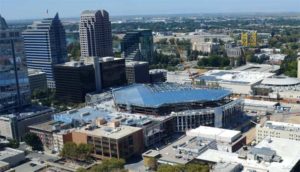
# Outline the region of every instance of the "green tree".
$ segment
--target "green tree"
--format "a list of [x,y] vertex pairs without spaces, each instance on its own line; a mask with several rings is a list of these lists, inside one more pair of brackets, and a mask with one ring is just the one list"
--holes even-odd
[[90,155],[93,149],[93,147],[91,145],[87,144],[79,144],[76,149],[77,155],[79,160],[86,160]]
[[191,164],[186,165],[186,171],[189,172],[209,172],[209,168],[208,165],[205,165],[193,163]]
[[124,170],[125,162],[123,159],[110,158],[112,159],[106,159],[102,161],[102,163],[91,168],[92,169],[87,172],[113,172],[111,171],[116,172],[122,172],[127,170]]
[[24,140],[26,144],[32,147],[32,151],[33,150],[43,151],[43,145],[40,139],[36,134],[32,133],[28,133],[24,136]]
[[157,172],[183,172],[185,171],[185,167],[182,165],[177,165],[171,166],[173,165],[160,165],[157,170]]
[[9,140],[8,147],[15,148],[19,148],[20,145],[18,141],[14,139],[9,139],[8,142]]
[[64,158],[70,159],[74,160],[78,158],[77,146],[76,144],[72,142],[67,142],[69,143],[64,144],[62,151],[60,152],[60,156]]

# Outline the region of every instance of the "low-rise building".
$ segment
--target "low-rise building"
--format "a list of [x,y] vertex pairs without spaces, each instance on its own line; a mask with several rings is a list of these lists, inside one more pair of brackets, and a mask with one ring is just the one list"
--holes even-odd
[[25,161],[25,155],[24,151],[19,150],[10,148],[5,148],[4,150],[0,150],[0,162],[3,162],[8,163],[10,168],[15,166],[19,164],[24,161]]
[[98,125],[94,126],[90,125],[74,131],[72,133],[72,141],[78,144],[83,143],[92,145],[94,149],[92,155],[97,158],[103,159],[108,158],[113,158],[111,157],[118,158],[127,159],[135,155],[141,154],[144,148],[143,137],[143,133],[141,128],[121,125],[119,125],[119,122],[114,122],[106,124],[102,124],[100,120]]
[[212,70],[205,73],[197,78],[196,78],[199,82],[203,82],[208,86],[212,85],[216,85],[224,88],[229,89],[235,94],[248,95],[252,95],[252,88],[256,85],[257,85],[264,79],[276,75],[273,73],[269,73],[257,71],[245,70],[241,71],[237,70]]
[[0,136],[4,137],[8,139],[15,139],[20,141],[25,135],[29,130],[28,126],[39,123],[49,121],[51,120],[51,114],[52,116],[54,110],[50,108],[46,107],[36,106],[32,106],[31,108],[25,109],[19,114],[12,114],[0,116]]
[[41,123],[29,126],[28,129],[29,127],[30,132],[36,134],[40,139],[43,144],[44,148],[52,150],[56,150],[54,148],[54,138],[53,134],[60,131],[60,130],[67,129],[71,127],[70,124],[66,124],[62,122],[50,121],[48,121],[44,123]]
[[209,42],[193,42],[192,50],[199,51],[205,53],[212,53],[217,51],[219,47],[219,43]]
[[226,129],[211,127],[203,126],[201,126],[195,129],[189,130],[186,133],[187,136],[199,137],[207,139],[212,139],[216,141],[218,146],[218,150],[221,150],[229,152],[234,152],[238,150],[243,146],[246,144],[246,137],[242,135],[240,131]]
[[209,139],[209,140],[198,137],[186,136],[184,136],[177,141],[171,144],[160,150],[150,150],[146,152],[141,156],[143,156],[144,164],[149,167],[150,164],[146,164],[149,160],[150,159],[154,159],[155,163],[158,164],[180,165],[185,165],[192,161],[200,155],[200,154],[208,149],[217,149],[217,143],[213,140]]
[[234,153],[226,152],[217,150],[209,149],[204,152],[196,158],[199,162],[207,163],[214,167],[220,163],[228,163],[234,165],[240,165],[243,167],[241,171],[246,172],[252,171],[259,172],[296,172],[300,170],[300,156],[299,158],[300,150],[300,145],[298,141],[279,138],[265,138],[260,142],[253,148],[246,152]]
[[259,142],[267,137],[276,138],[282,138],[292,140],[300,141],[300,132],[299,134],[300,129],[300,125],[298,124],[287,123],[281,122],[270,121],[266,121],[263,126],[258,124],[256,127],[256,141]]

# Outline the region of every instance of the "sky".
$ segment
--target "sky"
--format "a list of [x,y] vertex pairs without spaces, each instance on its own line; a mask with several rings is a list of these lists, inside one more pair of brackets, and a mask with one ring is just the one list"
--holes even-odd
[[[211,13],[220,13],[263,12],[300,12],[300,0],[0,0],[0,14],[8,20],[17,19],[35,19],[53,16],[57,12],[59,12],[60,17],[79,17],[81,12],[82,11],[88,9],[104,9],[108,11],[111,16],[134,15],[172,14]],[[49,14],[46,13],[47,9]]]

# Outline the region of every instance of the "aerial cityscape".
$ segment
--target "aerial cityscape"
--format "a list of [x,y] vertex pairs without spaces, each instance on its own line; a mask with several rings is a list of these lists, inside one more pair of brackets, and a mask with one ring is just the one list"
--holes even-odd
[[273,0],[254,0],[247,2],[236,0],[185,0],[144,1],[136,0],[111,1],[89,0],[45,0],[41,2],[30,0],[26,2],[19,0],[0,0],[0,172],[300,172],[300,1],[296,0],[279,1]]

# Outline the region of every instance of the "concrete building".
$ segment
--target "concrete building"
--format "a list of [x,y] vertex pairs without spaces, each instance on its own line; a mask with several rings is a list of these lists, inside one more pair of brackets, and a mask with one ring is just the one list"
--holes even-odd
[[5,148],[4,150],[0,150],[0,162],[8,163],[10,168],[15,166],[19,164],[23,161],[25,161],[25,155],[24,151],[19,150],[10,148]]
[[240,153],[233,153],[221,151],[210,149],[204,152],[196,158],[198,161],[210,164],[213,167],[221,163],[228,163],[234,165],[241,165],[243,168],[239,171],[246,172],[252,171],[261,172],[295,172],[299,171],[300,167],[299,158],[300,149],[300,145],[298,141],[291,140],[279,138],[265,138],[260,142],[253,148],[249,150],[243,151]]
[[31,26],[30,24],[23,33],[25,50],[26,56],[26,60],[28,68],[35,69],[39,69],[46,73],[47,78],[47,82],[48,88],[55,88],[55,83],[53,73],[53,67],[54,65],[63,63],[67,61],[67,55],[66,40],[65,31],[63,26],[57,13],[54,18],[48,18],[41,21],[35,21]]
[[[12,29],[8,27],[4,18],[0,16],[0,114],[17,111],[31,103],[30,98],[30,91],[28,77],[25,62],[24,46],[22,36],[21,38],[20,30]],[[15,57],[14,61],[12,47],[12,41],[13,42]]]
[[84,127],[73,132],[72,133],[72,141],[78,144],[83,143],[92,145],[94,149],[93,156],[100,159],[110,158],[114,157],[119,159],[120,158],[127,159],[135,155],[141,154],[144,148],[143,137],[143,133],[141,128],[128,126],[119,125],[119,122],[113,122],[103,126],[100,120],[97,126],[90,126]]
[[292,140],[300,141],[300,132],[299,134],[300,129],[300,125],[296,124],[280,122],[271,121],[267,121],[263,124],[265,125],[257,125],[256,128],[256,141],[259,142],[267,137],[274,138],[280,138]]
[[96,90],[95,79],[95,72],[94,68],[92,64],[84,64],[84,62],[79,62],[71,61],[73,62],[69,62],[62,64],[61,64],[54,66],[54,75],[56,83],[56,89],[55,96],[57,100],[70,102],[77,103],[81,103],[85,101],[85,97],[86,93],[90,92],[94,92]]
[[192,50],[199,51],[205,53],[212,53],[217,51],[219,47],[219,43],[209,42],[194,42],[192,46]]
[[0,117],[0,136],[9,139],[15,139],[21,141],[22,139],[29,130],[28,126],[39,123],[51,120],[51,114],[53,113],[53,109],[48,108],[44,107],[31,107],[27,109],[24,109],[20,114],[16,114],[4,115]]
[[231,48],[227,48],[226,51],[227,56],[231,58],[237,58],[242,56],[243,54],[242,48],[240,47],[235,47]]
[[70,124],[66,124],[62,122],[51,121],[47,121],[47,122],[36,124],[28,126],[30,132],[36,134],[40,139],[43,144],[44,148],[50,150],[55,150],[54,147],[54,133],[56,133],[62,130],[66,129],[71,128],[71,126]]
[[126,73],[127,83],[131,84],[132,83],[148,83],[150,82],[149,67],[149,63],[147,62],[129,61],[127,61],[125,62],[126,66]]
[[204,139],[199,137],[183,136],[176,141],[160,150],[149,150],[142,154],[144,162],[145,167],[151,167],[149,166],[151,165],[146,163],[149,162],[149,159],[154,159],[155,164],[183,165],[185,165],[191,162],[197,158],[200,154],[208,149],[216,149],[217,151],[217,145],[216,141]]
[[215,140],[218,144],[217,143],[218,150],[220,150],[228,152],[234,152],[238,150],[243,146],[246,145],[246,137],[242,135],[243,134],[239,131],[226,129],[217,128],[213,127],[201,126],[200,127],[186,131],[186,136],[198,137]]
[[154,50],[152,30],[142,29],[138,29],[140,30],[131,31],[126,33],[121,42],[121,49],[122,57],[128,60],[142,61],[146,61],[150,63],[152,62]]
[[235,94],[248,95],[253,95],[252,88],[257,85],[264,79],[275,75],[275,73],[269,73],[254,71],[249,71],[245,70],[241,71],[237,70],[232,70],[228,71],[224,70],[212,70],[205,73],[197,78],[195,79],[201,82],[205,82],[206,86],[217,86],[225,88],[231,90]]
[[107,11],[103,10],[99,10],[95,11],[86,10],[81,13],[81,14],[79,30],[80,32],[80,38],[81,56],[84,57],[88,57],[92,56],[97,57],[103,57],[112,56],[113,54],[112,42],[111,23],[109,19],[109,14]]
[[47,88],[47,82],[46,73],[38,69],[28,69],[28,76],[30,87],[31,92],[38,91],[45,91]]

